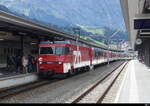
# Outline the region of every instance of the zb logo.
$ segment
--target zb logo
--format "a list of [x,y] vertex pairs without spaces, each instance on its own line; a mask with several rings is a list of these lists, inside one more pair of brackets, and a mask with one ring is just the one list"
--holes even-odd
[[76,64],[81,62],[81,52],[79,51],[74,51],[73,53],[75,57],[74,62],[75,64],[76,62]]

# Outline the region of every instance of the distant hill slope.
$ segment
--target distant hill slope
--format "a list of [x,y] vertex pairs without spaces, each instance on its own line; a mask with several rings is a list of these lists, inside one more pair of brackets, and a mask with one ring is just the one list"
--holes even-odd
[[[90,37],[95,40],[105,43],[105,37],[107,37],[111,36],[113,32],[117,29],[121,29],[119,33],[122,39],[127,40],[128,40],[126,31],[122,15],[121,10],[119,3],[119,0],[67,0],[0,0],[0,10],[1,10],[12,13],[33,21],[47,25],[47,26],[61,30],[71,34],[75,34],[73,28],[78,27],[81,29],[81,36],[88,37]],[[120,39],[117,36],[116,39]]]

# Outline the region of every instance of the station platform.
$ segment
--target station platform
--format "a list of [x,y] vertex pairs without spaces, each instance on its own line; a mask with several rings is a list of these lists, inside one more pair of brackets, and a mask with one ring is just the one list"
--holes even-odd
[[17,76],[25,74],[36,74],[36,72],[28,73],[22,73],[21,71],[19,72],[14,71],[16,70],[12,71],[14,70],[9,70],[6,68],[0,68],[0,80],[1,78],[10,77]]
[[21,73],[17,73],[14,71],[9,71],[5,68],[0,68],[0,78],[3,78],[8,77],[21,75]]
[[122,81],[116,97],[115,102],[116,103],[150,103],[150,69],[143,64],[141,63],[137,60],[131,60],[128,64],[128,66],[125,71],[125,76],[124,74],[123,79]]
[[26,84],[37,81],[38,80],[38,76],[36,72],[30,73],[23,73],[25,74],[21,73],[18,73],[14,71],[9,71],[5,68],[0,68],[0,91],[4,89],[9,88],[15,86],[23,85]]

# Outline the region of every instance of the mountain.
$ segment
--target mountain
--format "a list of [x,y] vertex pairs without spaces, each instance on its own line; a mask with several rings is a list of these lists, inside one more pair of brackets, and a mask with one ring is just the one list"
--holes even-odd
[[12,13],[8,8],[2,5],[0,5],[0,10],[10,13]]
[[[64,31],[68,33],[74,34],[73,28],[75,27],[79,27],[81,31],[81,34],[84,36],[90,37],[96,40],[98,39],[102,41],[103,41],[103,36],[111,36],[111,35],[116,29],[120,29],[120,34],[123,34],[124,36],[128,36],[127,35],[123,18],[122,13],[119,2],[119,0],[86,0],[86,3],[85,0],[0,0],[0,5],[4,6],[10,11],[17,15],[21,15],[19,16],[24,17],[27,19],[32,20],[39,23],[46,24],[47,26],[55,28]],[[127,37],[121,37],[126,40],[127,40]]]

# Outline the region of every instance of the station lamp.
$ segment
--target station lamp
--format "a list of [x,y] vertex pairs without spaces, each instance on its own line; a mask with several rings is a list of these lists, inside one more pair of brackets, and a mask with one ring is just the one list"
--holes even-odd
[[142,39],[138,39],[140,38],[136,39],[136,43],[137,45],[141,45],[142,43]]

